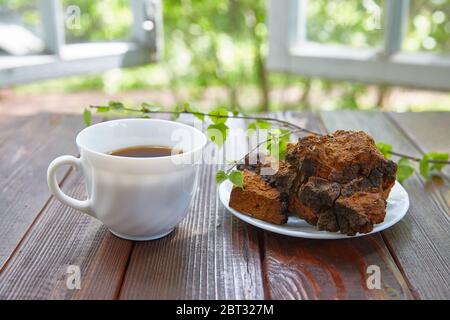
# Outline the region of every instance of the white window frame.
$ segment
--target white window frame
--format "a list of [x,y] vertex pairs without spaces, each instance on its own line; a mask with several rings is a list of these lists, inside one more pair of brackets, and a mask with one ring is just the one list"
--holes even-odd
[[362,49],[308,42],[306,38],[306,10],[307,0],[269,0],[268,18],[269,38],[269,51],[267,63],[267,68],[272,71],[295,73],[307,76],[381,84],[386,84],[444,90],[450,90],[450,58],[430,53],[409,53],[400,51],[409,11],[409,0],[386,0],[384,11],[384,40],[381,48],[374,48]]
[[130,0],[130,4],[133,15],[132,35],[129,41],[94,42],[71,44],[65,44],[63,11],[59,0],[40,0],[39,10],[43,26],[45,53],[37,55],[19,56],[0,56],[0,88],[40,80],[75,75],[95,73],[114,68],[129,67],[149,63],[159,59],[163,49],[162,9],[160,0]]

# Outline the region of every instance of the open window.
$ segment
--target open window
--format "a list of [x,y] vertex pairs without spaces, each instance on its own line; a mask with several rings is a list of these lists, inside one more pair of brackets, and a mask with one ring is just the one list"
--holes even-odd
[[[340,43],[331,42],[326,31],[330,25],[317,23],[314,17],[316,0],[270,0],[268,12],[269,42],[268,70],[337,79],[359,81],[368,83],[387,84],[445,90],[450,90],[450,58],[443,52],[433,52],[433,50],[408,50],[408,35],[412,32],[407,23],[410,16],[410,9],[416,0],[366,0],[362,1],[346,0],[335,0],[327,1],[328,14],[337,19],[351,6],[364,6],[364,13],[358,16],[353,13],[352,18],[361,20],[353,23],[364,23],[372,35],[364,43],[358,42],[358,33],[350,26],[338,31],[341,36]],[[436,2],[436,8],[432,16],[440,21],[438,28],[450,28],[450,23],[446,14],[437,7],[446,1],[430,1],[432,7]],[[434,40],[424,39],[425,49],[432,46]],[[328,23],[334,23],[332,19]]]
[[[90,2],[78,0],[69,1],[59,0],[31,0],[22,2],[19,9],[8,5],[16,5],[16,1],[7,2],[0,2],[0,87],[8,86],[38,80],[81,74],[94,73],[118,67],[126,67],[144,64],[157,60],[162,51],[162,12],[160,0],[99,0],[105,3],[105,8],[116,3],[122,3],[129,12],[119,17],[110,17],[111,21],[110,27],[114,27],[114,22],[129,18],[129,29],[125,38],[119,39],[109,37],[87,42],[77,41],[77,26],[83,22],[84,14],[82,7]],[[108,24],[105,33],[113,36],[114,32],[108,32]],[[96,23],[92,16],[90,22]]]

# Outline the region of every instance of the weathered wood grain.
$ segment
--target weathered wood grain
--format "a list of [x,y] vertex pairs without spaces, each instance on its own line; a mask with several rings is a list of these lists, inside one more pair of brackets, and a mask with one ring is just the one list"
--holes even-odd
[[[56,153],[55,149],[74,148],[66,141],[74,141],[75,130],[69,117],[56,116],[51,122],[36,118],[23,122],[11,136],[16,142],[1,138],[11,134],[13,126],[0,132],[0,162],[6,151],[15,152],[14,146],[30,146],[31,152],[19,157],[18,166],[27,173],[21,178],[21,172],[6,158],[7,168],[2,165],[0,185],[1,190],[13,190],[12,199],[7,198],[9,216],[1,216],[0,242],[5,231],[17,235],[23,225],[27,225],[16,240],[10,237],[9,262],[0,274],[0,299],[143,299],[147,298],[226,299],[264,298],[287,299],[350,298],[399,299],[412,297],[402,275],[406,276],[409,286],[418,298],[449,298],[448,217],[445,205],[435,199],[443,198],[416,176],[406,183],[411,200],[411,209],[406,218],[392,228],[380,234],[356,239],[326,241],[295,239],[260,231],[234,218],[221,205],[217,196],[214,173],[221,166],[209,165],[202,167],[199,188],[188,216],[172,234],[160,240],[136,244],[114,237],[98,221],[67,207],[52,199],[40,210],[48,197],[45,175],[46,167],[51,159],[63,153],[77,153],[65,150]],[[379,139],[393,144],[400,151],[420,155],[420,150],[390,121],[380,114],[363,115],[353,112],[325,113],[323,118],[328,129],[339,128],[363,128]],[[83,197],[85,191],[80,173],[72,172],[64,180],[63,187],[76,197]],[[368,290],[366,284],[366,267],[371,264],[380,266],[382,279],[382,290]],[[79,265],[81,270],[81,290],[67,290],[67,265]],[[320,128],[319,118],[309,115],[305,117],[287,113],[284,117],[312,128]],[[41,158],[29,161],[31,173],[21,163],[32,153],[39,153]],[[20,178],[17,186],[10,182],[13,173]],[[40,204],[38,192],[47,192]],[[82,128],[83,124],[79,117],[73,122]],[[26,206],[20,206],[14,199],[23,200]],[[66,145],[58,145],[57,135]],[[34,177],[40,172],[44,173],[42,179]],[[425,151],[427,146],[414,141]],[[20,228],[9,231],[16,223]],[[32,138],[42,143],[33,145]],[[4,220],[10,227],[3,227]],[[4,248],[0,244],[0,255]]]
[[178,227],[174,233],[165,238],[150,242],[136,243],[121,291],[120,299],[258,299],[263,297],[257,234],[253,228],[235,219],[220,205],[215,189],[214,174],[218,167],[210,165],[204,167],[200,182],[200,188],[197,193],[194,203],[188,215]]
[[[1,165],[0,178],[0,271],[25,233],[49,198],[49,193],[46,181],[46,170],[50,162],[59,155],[68,154],[76,154],[75,136],[84,126],[81,117],[42,114],[27,118],[14,118],[0,130],[0,161]],[[59,175],[59,180],[68,172],[69,168],[64,168]]]
[[[442,196],[436,193],[436,189],[428,185],[416,174],[404,183],[410,197],[410,208],[404,219],[391,228],[383,232],[383,236],[415,295],[423,299],[450,299],[450,218],[448,214],[448,208],[441,201],[435,201]],[[401,130],[382,113],[371,113],[345,111],[327,112],[320,113],[328,130],[343,129],[364,130],[373,136],[375,140],[382,141],[391,144],[395,150],[403,153],[420,156],[420,151],[405,136]]]
[[428,152],[432,151],[443,152],[448,152],[450,149],[450,112],[418,112],[416,113],[409,112],[405,113],[389,113],[385,115],[395,120],[395,122],[414,143],[418,147],[423,151]]
[[[133,243],[113,236],[99,221],[65,206],[52,198],[26,236],[5,269],[0,275],[0,299],[112,299],[117,296]],[[83,180],[80,173],[72,172],[64,182],[64,188],[68,193],[77,198],[83,198],[85,194]],[[67,267],[71,265],[78,266],[81,272],[81,290],[69,290],[66,284],[69,275]]]
[[[263,262],[263,268],[266,278],[267,298],[278,299],[408,299],[413,298],[407,285],[379,234],[345,240],[315,240],[287,237],[264,232],[265,255]],[[287,113],[285,119],[316,131],[323,131],[318,118],[311,114],[306,117]],[[367,271],[367,267],[372,265],[379,266],[381,273],[381,289],[368,289],[367,280],[370,275]]]
[[[450,112],[424,112],[422,113],[392,113],[386,114],[396,125],[400,127],[402,131],[409,139],[412,143],[421,153],[434,152],[445,152],[450,153]],[[447,165],[439,175],[433,176],[432,182],[426,182],[426,188],[430,196],[432,196],[439,206],[450,215],[450,165]]]
[[[412,298],[408,288],[384,243],[379,235],[369,236],[361,238],[338,240],[323,240],[295,239],[279,235],[265,233],[265,258],[264,262],[268,283],[269,297],[273,299],[408,299]],[[381,289],[369,289],[367,285],[368,277],[372,274],[367,271],[369,266],[379,266],[381,276]]]
[[12,134],[14,130],[16,130],[22,126],[25,122],[29,121],[33,118],[32,117],[26,116],[20,116],[2,115],[0,118],[0,144],[1,144]]
[[[260,299],[264,298],[261,270],[258,236],[254,228],[236,219],[222,206],[218,197],[215,173],[219,168],[223,168],[223,165],[204,165],[201,169],[199,184],[193,204],[187,216],[177,228],[175,232],[168,237],[155,241],[136,244],[126,274],[120,295],[120,299]],[[225,152],[234,156],[243,155],[246,144],[232,146],[227,142]],[[228,124],[233,128],[244,128],[242,121],[231,120]],[[245,131],[241,130],[238,134],[244,140]],[[213,151],[219,153],[218,159],[223,159],[220,150]],[[235,133],[229,132],[229,138]]]

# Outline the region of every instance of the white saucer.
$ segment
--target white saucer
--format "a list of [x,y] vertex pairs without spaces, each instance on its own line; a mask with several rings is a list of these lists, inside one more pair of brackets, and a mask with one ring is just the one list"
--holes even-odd
[[[298,217],[290,216],[287,223],[283,225],[278,225],[263,221],[237,211],[229,207],[229,200],[232,187],[232,183],[228,180],[219,185],[219,197],[224,206],[234,215],[240,219],[252,225],[256,226],[265,230],[281,234],[295,237],[315,239],[346,239],[351,237],[343,234],[324,231],[319,231],[313,226]],[[378,232],[387,229],[402,219],[405,215],[409,207],[409,198],[407,192],[397,180],[392,188],[388,200],[386,217],[382,223],[375,225],[372,232],[365,234],[357,233],[354,237],[362,236]]]

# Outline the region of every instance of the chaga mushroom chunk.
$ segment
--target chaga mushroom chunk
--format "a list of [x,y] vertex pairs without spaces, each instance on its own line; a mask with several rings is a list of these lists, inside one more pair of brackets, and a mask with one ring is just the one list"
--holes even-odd
[[319,229],[351,235],[372,232],[374,224],[383,222],[386,212],[386,200],[394,183],[397,168],[395,163],[385,158],[377,149],[373,139],[362,131],[357,132],[340,130],[328,135],[322,136],[313,135],[300,139],[297,143],[288,145],[285,163],[281,161],[278,172],[274,174],[263,174],[263,170],[268,168],[270,157],[254,165],[243,164],[238,168],[244,171],[244,189],[233,188],[230,200],[231,207],[260,219],[278,224],[286,223],[286,206],[289,212],[298,216]]
[[286,209],[287,205],[287,201],[284,201],[283,196],[276,188],[272,186],[259,175],[253,172],[246,170],[243,171],[244,179],[244,188],[233,187],[230,197],[229,206],[234,209],[259,219],[276,224],[284,224],[287,220]]
[[[341,191],[341,186],[337,183],[331,183],[324,179],[316,177],[310,177],[308,182],[302,185],[297,194],[298,198],[302,204],[306,207],[310,209],[310,211],[314,212],[317,217],[317,222],[313,225],[317,225],[318,229],[335,232],[339,230],[338,222],[333,211],[334,204],[336,200],[340,195]],[[311,212],[308,212],[308,217],[310,216]],[[303,217],[303,212],[301,214]]]
[[289,187],[289,210],[311,224],[316,225],[319,230],[336,231],[349,235],[353,235],[359,232],[364,233],[372,231],[374,224],[382,222],[385,216],[386,200],[392,187],[395,182],[396,164],[386,158],[378,151],[372,138],[362,131],[356,132],[342,130],[325,136],[309,136],[300,140],[288,149],[286,158],[290,168],[290,172],[294,172],[295,177]]
[[323,208],[333,207],[335,200],[339,197],[341,190],[341,186],[337,183],[333,183],[321,178],[315,177],[308,178],[308,182],[302,185],[298,192],[298,198],[306,205],[310,207],[314,210],[318,211]]
[[[375,185],[382,181],[386,183],[386,188],[393,184],[395,180],[396,164],[391,161],[386,159],[377,149],[373,139],[364,132],[360,131],[356,132],[339,130],[332,134],[321,136],[312,135],[301,139],[293,147],[289,148],[286,157],[289,164],[297,168],[300,172],[302,178],[300,182],[305,182],[311,176],[318,176],[318,177],[343,184],[350,182],[356,178],[363,176],[368,178],[372,175]],[[379,181],[376,180],[377,174],[380,175]],[[378,172],[373,172],[373,170],[378,170]]]
[[357,192],[348,197],[341,197],[336,200],[335,209],[336,218],[341,232],[352,236],[358,232],[365,233],[372,232],[374,224],[383,222],[385,215],[385,202],[380,194],[376,193]]

